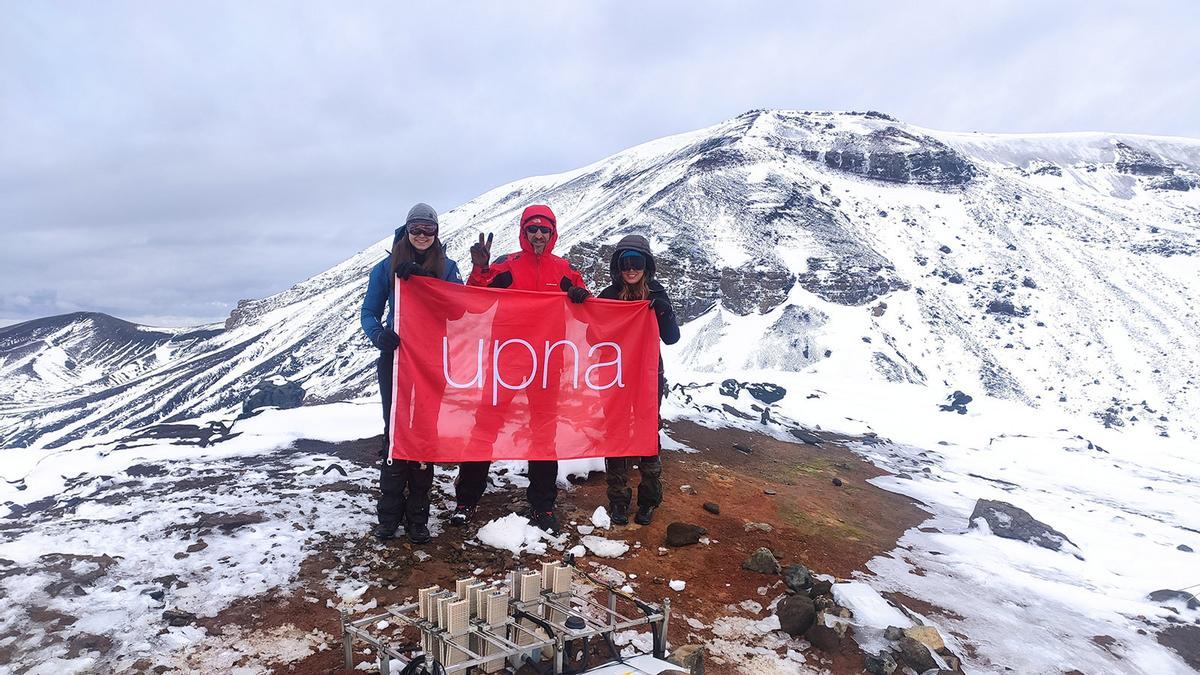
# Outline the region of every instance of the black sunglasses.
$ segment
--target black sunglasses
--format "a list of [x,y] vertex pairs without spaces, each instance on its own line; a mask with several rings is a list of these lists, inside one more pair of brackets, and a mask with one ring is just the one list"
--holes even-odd
[[437,226],[425,226],[417,225],[415,226],[410,226],[408,229],[409,234],[421,236],[436,236],[438,231]]
[[632,270],[637,271],[644,270],[646,266],[646,259],[639,255],[637,256],[627,256],[620,258],[620,271],[627,271]]
[[552,230],[549,226],[529,225],[525,228],[526,233],[531,234],[542,233],[546,234],[550,234]]

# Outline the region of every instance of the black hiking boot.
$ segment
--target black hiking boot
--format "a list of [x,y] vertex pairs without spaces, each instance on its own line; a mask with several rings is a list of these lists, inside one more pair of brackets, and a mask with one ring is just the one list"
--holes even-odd
[[609,514],[612,523],[619,525],[628,525],[629,521],[628,512],[628,504],[622,503],[614,503],[610,503]]
[[634,520],[637,525],[647,525],[651,523],[653,514],[657,507],[653,505],[639,505]]
[[475,512],[475,506],[457,506],[449,521],[449,525],[456,527],[463,527],[473,520]]
[[373,530],[373,534],[376,539],[380,541],[387,541],[395,538],[399,525],[397,524],[385,524],[381,523]]
[[423,544],[428,543],[431,539],[431,534],[426,524],[422,523],[411,523],[406,526],[406,534],[409,541],[413,544]]
[[558,534],[559,530],[559,523],[553,511],[534,511],[531,518],[532,524],[536,527],[551,534]]

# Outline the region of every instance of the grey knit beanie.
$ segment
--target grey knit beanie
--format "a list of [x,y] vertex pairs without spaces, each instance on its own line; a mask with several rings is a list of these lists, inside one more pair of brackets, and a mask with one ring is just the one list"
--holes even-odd
[[424,203],[418,203],[409,210],[405,223],[407,225],[416,222],[426,222],[434,225],[438,225],[438,215],[434,208]]

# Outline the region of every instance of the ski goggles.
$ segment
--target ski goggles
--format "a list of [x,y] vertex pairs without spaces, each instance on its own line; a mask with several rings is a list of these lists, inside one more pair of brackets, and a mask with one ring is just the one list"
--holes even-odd
[[414,224],[409,226],[407,230],[409,234],[419,236],[436,236],[438,232],[438,228],[436,225],[426,224]]
[[646,260],[643,255],[635,251],[625,251],[619,259],[619,269],[622,271],[640,271],[645,269],[646,265]]
[[536,234],[538,233],[549,234],[552,232],[552,228],[548,226],[532,225],[527,225],[525,228],[525,232],[528,234]]

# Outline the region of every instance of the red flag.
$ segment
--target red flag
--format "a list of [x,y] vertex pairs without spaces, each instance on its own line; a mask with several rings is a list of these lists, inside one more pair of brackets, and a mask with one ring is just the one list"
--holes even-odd
[[502,459],[542,460],[622,456],[650,456],[658,453],[658,329],[647,303],[591,299],[581,304],[570,303],[564,294],[470,287],[419,277],[399,282],[394,322],[402,342],[395,354],[390,457],[429,462],[453,462]]

